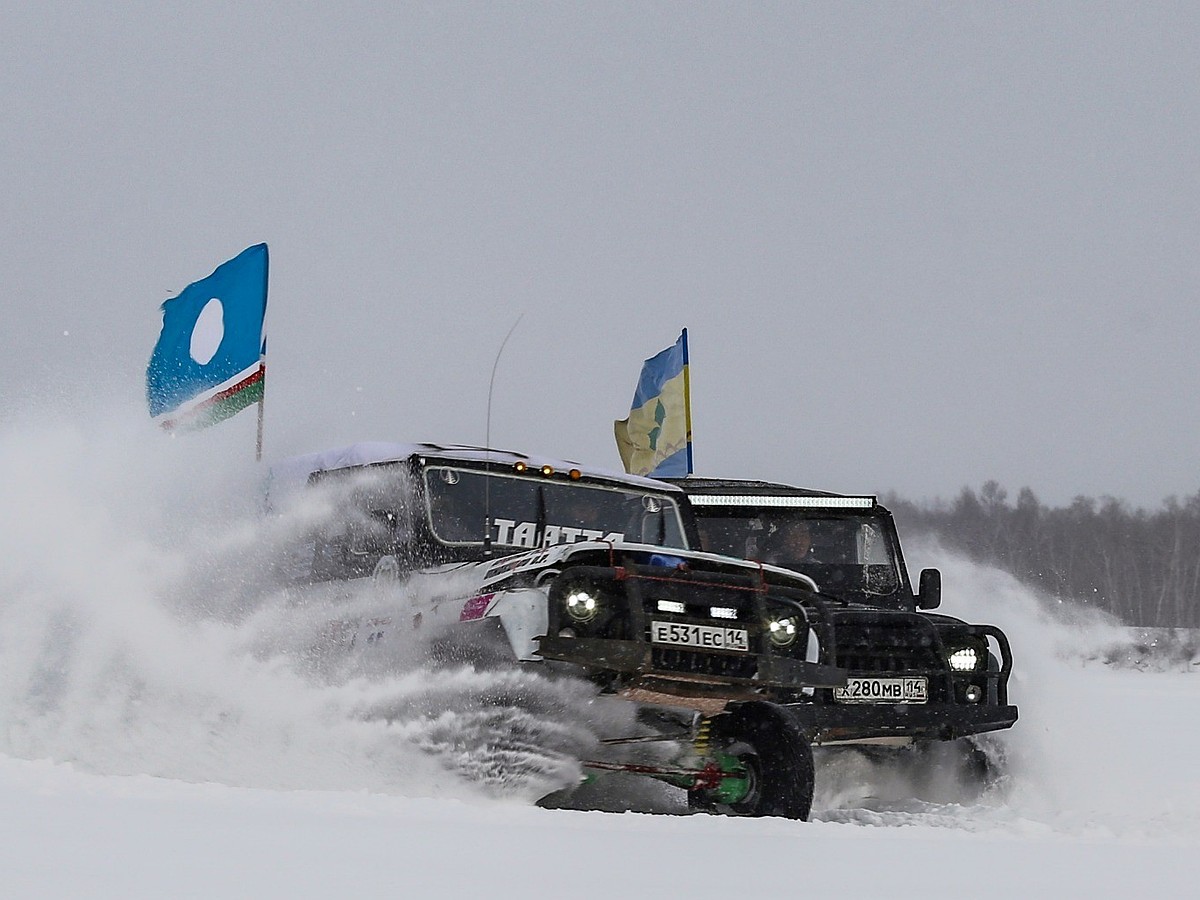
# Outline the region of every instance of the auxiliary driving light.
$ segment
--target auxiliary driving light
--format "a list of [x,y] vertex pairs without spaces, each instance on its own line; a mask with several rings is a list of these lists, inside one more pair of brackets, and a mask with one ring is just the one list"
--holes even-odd
[[964,692],[964,698],[969,703],[977,703],[983,698],[983,691],[981,687],[977,685],[969,685]]
[[686,614],[687,610],[685,603],[678,601],[661,599],[656,602],[656,607],[659,612],[663,612],[681,614]]
[[795,642],[797,634],[797,617],[782,617],[770,620],[767,624],[768,635],[772,643],[778,647],[786,647]]
[[734,620],[738,619],[738,611],[736,608],[720,607],[710,607],[710,616],[714,618]]
[[975,670],[978,666],[979,660],[979,655],[977,650],[973,647],[965,647],[957,650],[950,654],[949,659],[949,665],[953,670],[963,672]]
[[596,616],[599,606],[598,600],[596,596],[583,589],[573,589],[566,595],[565,604],[567,614],[576,622],[585,623],[590,621]]

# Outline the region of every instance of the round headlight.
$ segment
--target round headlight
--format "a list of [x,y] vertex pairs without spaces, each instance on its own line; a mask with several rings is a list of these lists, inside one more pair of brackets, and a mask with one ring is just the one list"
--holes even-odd
[[787,647],[795,642],[798,632],[798,619],[794,616],[772,618],[767,623],[767,630],[771,643],[777,647]]
[[599,609],[599,600],[596,595],[582,588],[573,588],[566,595],[564,601],[567,614],[574,620],[581,623],[585,623],[594,619]]
[[978,667],[980,658],[978,650],[973,647],[964,647],[954,651],[949,655],[948,659],[951,669],[962,672],[973,671]]

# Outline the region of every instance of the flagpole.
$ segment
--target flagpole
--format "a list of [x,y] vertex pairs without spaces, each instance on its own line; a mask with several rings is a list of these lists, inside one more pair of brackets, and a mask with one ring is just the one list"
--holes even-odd
[[260,359],[260,368],[262,373],[260,397],[258,402],[257,417],[257,428],[256,449],[255,462],[261,462],[262,457],[263,437],[265,394],[265,359]]
[[687,475],[691,475],[694,471],[693,462],[692,439],[692,426],[690,406],[690,371],[687,329],[683,327],[682,332],[683,355],[684,391],[685,419],[687,458]]

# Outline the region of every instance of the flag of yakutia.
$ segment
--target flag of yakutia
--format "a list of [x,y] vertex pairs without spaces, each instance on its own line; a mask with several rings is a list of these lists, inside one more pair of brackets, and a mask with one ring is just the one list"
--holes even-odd
[[179,295],[162,303],[163,326],[147,368],[147,395],[150,414],[165,428],[199,428],[224,420],[261,398],[265,373],[265,320],[268,274],[268,249],[265,243],[250,247],[218,267],[209,276],[187,286]]

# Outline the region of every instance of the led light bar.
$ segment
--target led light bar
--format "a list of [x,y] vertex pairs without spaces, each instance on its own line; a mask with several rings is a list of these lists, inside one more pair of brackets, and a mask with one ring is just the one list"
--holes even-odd
[[657,601],[657,611],[664,612],[682,614],[686,613],[686,606],[683,602],[661,599]]
[[826,508],[849,509],[870,509],[876,504],[875,496],[851,496],[837,497],[746,495],[690,494],[689,499],[694,506],[761,507],[786,508]]
[[718,607],[710,607],[710,615],[712,618],[727,619],[737,619],[738,615],[738,611],[734,608]]

